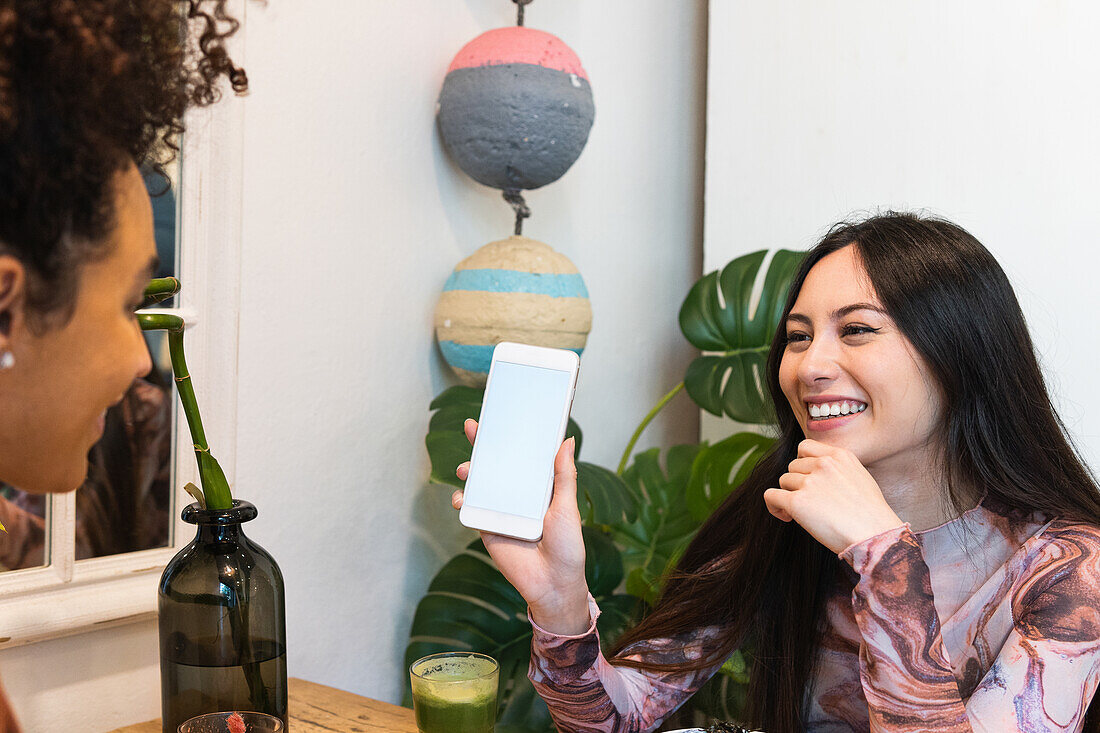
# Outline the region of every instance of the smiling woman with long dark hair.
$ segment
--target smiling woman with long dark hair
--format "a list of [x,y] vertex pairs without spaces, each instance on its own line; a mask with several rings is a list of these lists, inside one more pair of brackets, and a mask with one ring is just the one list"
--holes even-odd
[[[0,480],[36,493],[72,491],[85,479],[88,451],[104,430],[104,410],[121,399],[133,380],[150,369],[149,355],[133,314],[156,261],[150,201],[138,165],[160,166],[174,154],[184,112],[192,105],[213,103],[223,76],[237,92],[247,88],[244,73],[229,59],[223,42],[238,26],[224,11],[225,0],[0,0]],[[16,731],[15,720],[0,694],[0,732]]]
[[741,487],[705,523],[669,578],[653,611],[618,641],[606,660],[600,651],[594,620],[599,611],[586,590],[572,460],[568,445],[557,456],[554,500],[538,545],[485,535],[485,544],[502,571],[528,601],[535,632],[530,675],[561,731],[650,731],[718,669],[734,648],[744,648],[752,668],[745,722],[771,733],[803,731],[997,731],[1098,730],[1090,705],[1100,674],[1100,491],[1052,406],[1018,302],[1002,269],[977,239],[951,222],[908,214],[888,214],[837,226],[808,254],[796,276],[768,360],[767,379],[779,424],[779,440]]

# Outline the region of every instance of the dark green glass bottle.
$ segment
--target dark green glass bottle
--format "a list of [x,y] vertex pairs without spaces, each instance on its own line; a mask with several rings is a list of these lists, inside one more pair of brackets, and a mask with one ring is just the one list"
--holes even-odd
[[280,568],[266,551],[245,536],[240,525],[258,516],[253,504],[234,499],[233,508],[221,511],[200,509],[197,503],[184,508],[182,519],[197,526],[196,537],[169,562],[161,578],[158,593],[163,733],[175,733],[180,723],[198,714],[222,711],[259,711],[278,716],[287,724],[287,680],[284,585]]

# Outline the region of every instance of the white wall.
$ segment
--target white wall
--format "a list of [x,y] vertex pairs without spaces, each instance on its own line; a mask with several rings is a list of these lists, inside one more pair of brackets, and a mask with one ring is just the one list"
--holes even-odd
[[[510,235],[513,215],[498,193],[472,182],[447,160],[434,125],[434,106],[448,62],[463,44],[485,30],[514,22],[514,4],[500,0],[456,2],[395,1],[349,3],[274,3],[249,15],[248,52],[253,91],[246,114],[245,191],[237,487],[262,508],[253,534],[270,548],[286,573],[291,673],[381,698],[398,700],[403,677],[402,658],[413,611],[432,573],[472,536],[459,526],[449,506],[450,489],[426,485],[427,458],[423,443],[431,398],[453,381],[434,344],[431,326],[435,301],[454,264],[488,241]],[[658,398],[681,378],[691,355],[677,329],[677,309],[699,268],[705,5],[701,2],[537,2],[527,8],[528,25],[556,33],[577,52],[591,77],[597,116],[585,153],[561,180],[527,196],[533,212],[524,232],[572,258],[587,282],[595,317],[573,413],[585,432],[584,458],[613,467],[634,426]],[[696,416],[685,400],[646,436],[648,443],[695,439]]]
[[846,0],[757,2],[718,0],[711,5],[708,117],[705,271],[717,268],[736,255],[762,247],[807,248],[832,224],[854,211],[878,208],[924,208],[958,222],[981,240],[1001,262],[1017,290],[1062,416],[1094,468],[1100,470],[1100,395],[1095,388],[1100,342],[1096,337],[1100,230],[1100,55],[1096,52],[1095,29],[1100,26],[1100,4],[1087,0],[1046,3],[1001,0],[876,2]]
[[[363,0],[355,2],[248,3],[245,48],[252,93],[246,101],[236,494],[257,504],[261,513],[248,532],[277,558],[286,576],[290,673],[390,701],[400,697],[403,653],[414,607],[437,568],[470,538],[449,509],[449,489],[426,485],[428,462],[423,443],[431,398],[453,381],[434,344],[431,313],[452,266],[483,244],[511,233],[512,212],[496,193],[467,179],[444,155],[434,124],[434,104],[448,63],[463,44],[485,30],[514,22],[514,5],[506,0]],[[677,331],[678,305],[700,272],[706,2],[544,0],[527,7],[528,25],[556,33],[577,52],[592,78],[597,119],[584,154],[560,181],[527,196],[534,213],[524,231],[572,258],[587,282],[595,315],[573,413],[585,431],[584,458],[613,468],[634,427],[654,403],[680,379],[692,355]],[[29,731],[105,730],[159,714],[155,624],[144,623],[0,653],[0,670]],[[697,440],[697,412],[682,398],[649,428],[640,446]],[[56,722],[87,721],[74,728]]]

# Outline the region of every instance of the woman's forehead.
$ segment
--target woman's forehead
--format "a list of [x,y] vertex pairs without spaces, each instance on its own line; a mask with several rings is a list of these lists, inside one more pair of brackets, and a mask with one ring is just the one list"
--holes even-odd
[[94,291],[85,293],[96,298],[95,290],[105,297],[115,297],[115,293],[140,287],[151,276],[148,265],[157,258],[151,204],[144,182],[136,167],[119,171],[113,183],[115,212],[112,231],[108,234],[104,256],[86,263],[82,269],[82,291]]
[[130,263],[138,270],[144,269],[145,265],[156,253],[156,248],[151,201],[143,179],[137,167],[131,164],[130,167],[119,173],[116,179],[115,246],[120,261]]
[[825,256],[813,265],[801,287],[792,312],[817,315],[834,312],[851,305],[866,304],[883,309],[855,246],[850,245]]

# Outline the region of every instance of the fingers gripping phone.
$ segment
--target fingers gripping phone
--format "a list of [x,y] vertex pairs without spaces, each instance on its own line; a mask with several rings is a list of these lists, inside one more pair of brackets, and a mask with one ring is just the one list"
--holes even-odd
[[555,456],[564,438],[579,370],[579,356],[573,351],[502,342],[495,347],[491,363],[460,514],[460,523],[471,528],[530,541],[541,540],[544,519],[552,494]]

